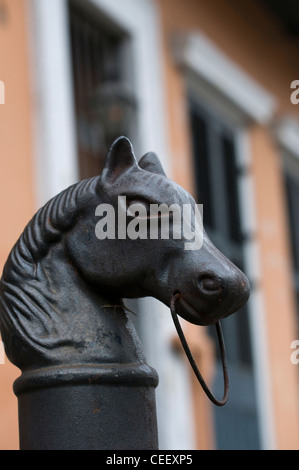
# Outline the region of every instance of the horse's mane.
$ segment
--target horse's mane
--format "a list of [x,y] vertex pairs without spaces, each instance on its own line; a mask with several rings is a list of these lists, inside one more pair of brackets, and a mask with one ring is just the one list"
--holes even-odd
[[[60,240],[63,235],[73,227],[80,212],[89,201],[95,198],[99,176],[82,181],[71,186],[53,198],[35,214],[12,249],[4,268],[2,277],[0,281],[0,331],[7,349],[12,351],[19,347],[21,355],[22,349],[22,338],[31,344],[32,349],[37,350],[41,353],[46,349],[47,324],[41,320],[45,314],[45,305],[41,304],[42,288],[37,286],[36,271],[37,263],[45,256],[52,245]],[[40,334],[46,339],[39,343],[38,337],[32,335],[32,321],[35,317],[42,325]],[[12,346],[11,342],[17,340],[21,344]],[[14,363],[19,362],[14,359]],[[55,315],[54,311],[51,315]]]
[[[79,211],[83,208],[86,202],[95,196],[96,186],[98,181],[98,177],[87,179],[73,185],[66,189],[46,203],[34,216],[28,224],[17,242],[13,248],[10,256],[13,267],[19,267],[25,262],[26,264],[39,259],[46,255],[48,249],[50,244],[59,240],[64,233],[72,227]],[[6,274],[4,269],[4,276]]]

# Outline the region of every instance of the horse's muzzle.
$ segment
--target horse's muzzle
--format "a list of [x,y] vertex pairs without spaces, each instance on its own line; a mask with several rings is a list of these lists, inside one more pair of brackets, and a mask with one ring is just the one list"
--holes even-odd
[[242,308],[249,298],[250,288],[248,278],[239,270],[230,276],[220,277],[208,272],[201,274],[197,282],[196,289],[192,289],[192,292],[184,292],[184,289],[176,289],[180,296],[177,301],[177,313],[186,320],[199,325],[209,325],[236,312]]

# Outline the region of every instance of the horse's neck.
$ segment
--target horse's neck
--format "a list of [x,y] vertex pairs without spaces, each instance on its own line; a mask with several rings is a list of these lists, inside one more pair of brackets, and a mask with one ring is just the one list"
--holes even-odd
[[58,245],[52,247],[49,253],[40,263],[38,269],[38,275],[43,283],[43,294],[47,303],[46,309],[51,309],[51,321],[55,323],[54,330],[55,353],[60,362],[66,360],[70,362],[90,362],[105,363],[136,362],[140,356],[140,345],[134,329],[121,305],[121,300],[116,297],[108,298],[85,282],[75,268],[67,259],[62,246]]
[[120,305],[120,301],[116,296],[110,299],[106,298],[100,289],[96,290],[83,279],[74,265],[67,257],[63,244],[57,244],[52,247],[45,258],[39,262],[37,276],[44,287],[43,292],[50,300],[55,308],[66,321],[70,321],[70,317],[78,316],[82,317],[86,315],[90,317],[94,315],[101,316],[103,312],[103,306],[108,305]]

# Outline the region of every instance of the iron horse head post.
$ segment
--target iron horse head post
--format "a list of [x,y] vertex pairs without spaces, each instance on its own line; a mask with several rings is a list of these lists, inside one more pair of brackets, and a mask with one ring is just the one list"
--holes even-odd
[[[152,207],[190,208],[190,214],[195,214],[197,205],[189,193],[167,178],[156,155],[148,152],[137,164],[131,144],[127,138],[121,137],[110,148],[102,174],[75,184],[52,199],[35,214],[14,246],[5,265],[0,284],[0,328],[7,356],[23,372],[13,385],[19,403],[20,449],[158,449],[154,390],[158,382],[157,373],[146,363],[138,337],[127,315],[122,299],[153,296],[170,307],[175,295],[175,310],[183,318],[197,325],[214,324],[239,309],[248,300],[249,286],[246,276],[216,249],[202,229],[200,235],[200,247],[186,249],[186,236],[179,237],[172,217],[168,221],[169,236],[161,236],[165,214],[160,210],[153,219]],[[196,218],[189,225],[190,232],[197,229]],[[148,230],[157,229],[153,237]]]

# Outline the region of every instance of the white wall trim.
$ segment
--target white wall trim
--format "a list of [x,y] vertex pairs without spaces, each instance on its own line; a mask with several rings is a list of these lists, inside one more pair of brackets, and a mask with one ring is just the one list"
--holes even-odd
[[67,0],[27,0],[27,5],[29,28],[29,37],[31,48],[30,55],[31,69],[32,95],[34,106],[34,125],[36,184],[36,203],[38,208],[61,191],[78,180],[78,171],[73,103],[71,71],[67,25]]
[[228,57],[205,36],[198,32],[194,33],[176,35],[173,39],[173,51],[174,57],[178,65],[188,69],[200,77],[230,101],[249,118],[262,124],[266,124],[270,122],[273,116],[276,105],[274,97]]
[[288,152],[295,157],[299,159],[299,120],[292,117],[284,117],[277,122],[275,126],[275,133],[279,144],[284,150]]

